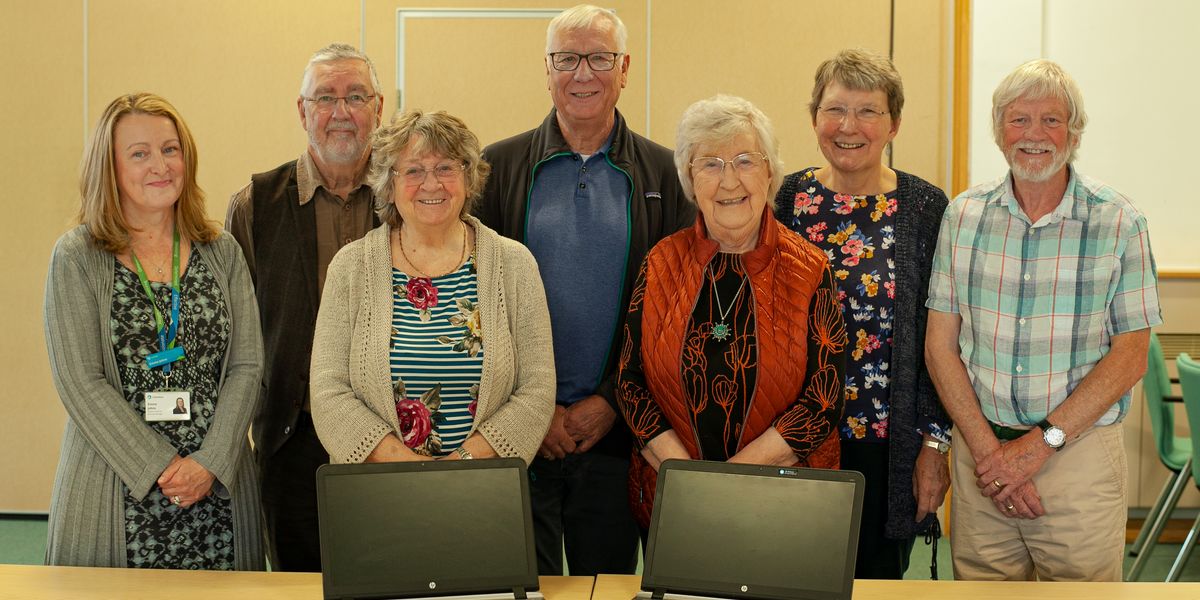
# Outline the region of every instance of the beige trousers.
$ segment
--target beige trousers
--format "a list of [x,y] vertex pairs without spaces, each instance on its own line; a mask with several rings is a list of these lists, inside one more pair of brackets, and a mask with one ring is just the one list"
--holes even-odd
[[953,438],[953,506],[951,512],[951,545],[955,580],[978,580],[1121,581],[1127,514],[1127,464],[1124,450],[1122,425],[1094,427],[1047,460],[1040,472],[1032,477],[1047,514],[1032,521],[1003,516],[993,502],[982,495],[976,484],[975,462],[962,436],[955,434]]

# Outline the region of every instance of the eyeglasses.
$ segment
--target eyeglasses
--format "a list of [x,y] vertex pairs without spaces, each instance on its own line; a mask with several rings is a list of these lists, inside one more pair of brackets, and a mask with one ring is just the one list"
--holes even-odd
[[723,176],[726,165],[731,165],[738,176],[756,173],[767,163],[765,154],[758,152],[747,152],[736,156],[728,161],[718,157],[697,157],[689,163],[695,178],[718,179]]
[[304,100],[315,104],[321,110],[331,110],[337,105],[339,101],[345,101],[349,108],[358,109],[363,108],[377,96],[369,94],[351,94],[343,97],[328,95],[321,95],[314,97],[303,97]]
[[861,107],[854,110],[844,106],[829,106],[827,107],[819,107],[819,113],[823,116],[831,120],[844,122],[848,114],[853,114],[856,120],[869,123],[876,122],[884,116],[890,113],[869,107]]
[[596,52],[585,54],[581,54],[573,52],[552,52],[547,54],[554,69],[560,71],[576,71],[582,60],[586,60],[592,71],[610,71],[615,67],[618,57],[622,56],[622,53],[612,52]]
[[391,171],[394,176],[401,177],[408,186],[417,186],[423,184],[428,174],[432,173],[439,182],[447,183],[456,181],[458,174],[464,170],[465,165],[453,162],[446,162],[437,165],[430,169],[418,166],[411,166],[398,170],[392,167]]

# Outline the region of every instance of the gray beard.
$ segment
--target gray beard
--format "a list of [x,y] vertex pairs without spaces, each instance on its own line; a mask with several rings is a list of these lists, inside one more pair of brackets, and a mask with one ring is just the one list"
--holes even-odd
[[1032,183],[1042,183],[1049,180],[1068,164],[1069,154],[1055,151],[1054,160],[1043,169],[1031,169],[1026,167],[1017,160],[1016,155],[1019,149],[1013,148],[1005,155],[1015,178],[1024,181]]

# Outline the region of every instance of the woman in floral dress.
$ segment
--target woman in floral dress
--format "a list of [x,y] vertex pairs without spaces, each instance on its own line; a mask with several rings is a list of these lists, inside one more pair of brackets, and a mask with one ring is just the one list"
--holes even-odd
[[888,59],[859,50],[846,50],[819,66],[809,108],[817,140],[827,164],[788,175],[776,196],[776,216],[782,223],[825,251],[831,263],[849,338],[846,374],[846,407],[838,427],[842,441],[841,468],[862,472],[867,480],[856,577],[899,579],[906,569],[915,534],[932,526],[949,483],[946,457],[949,421],[938,401],[924,364],[925,302],[939,222],[948,200],[942,191],[922,179],[883,165],[883,151],[898,132],[904,99],[900,77]]
[[377,212],[384,224],[340,251],[330,265],[316,327],[311,372],[313,418],[317,432],[334,463],[480,458],[504,456],[532,459],[547,429],[554,406],[555,381],[548,312],[540,276],[532,255],[519,243],[503,238],[468,214],[491,169],[481,158],[478,140],[462,121],[445,113],[404,112],[373,134],[369,180],[375,192]]
[[68,416],[49,518],[47,563],[57,565],[184,569],[262,570],[264,566],[258,482],[246,435],[258,396],[262,359],[262,343],[251,277],[237,242],[205,217],[204,196],[196,182],[197,155],[193,138],[178,112],[160,96],[141,92],[116,98],[105,110],[88,145],[82,164],[80,225],[61,237],[54,250],[46,285],[45,326],[52,376]]

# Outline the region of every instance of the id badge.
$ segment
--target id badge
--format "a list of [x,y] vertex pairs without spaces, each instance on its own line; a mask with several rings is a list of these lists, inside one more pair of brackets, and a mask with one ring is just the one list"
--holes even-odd
[[160,421],[189,421],[192,417],[191,413],[190,392],[179,390],[162,390],[160,391],[146,392],[144,396],[145,420],[149,422]]

